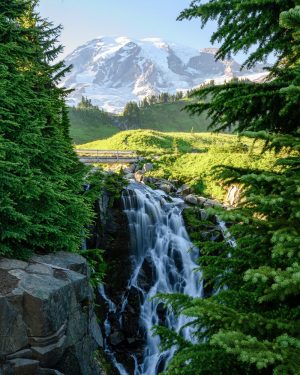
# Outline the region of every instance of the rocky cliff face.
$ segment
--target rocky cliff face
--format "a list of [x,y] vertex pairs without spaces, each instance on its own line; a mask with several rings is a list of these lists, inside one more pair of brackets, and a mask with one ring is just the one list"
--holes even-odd
[[[126,287],[128,279],[130,275],[131,268],[130,251],[130,242],[128,230],[128,224],[126,216],[123,211],[123,205],[121,197],[121,191],[119,197],[113,197],[111,193],[105,190],[104,190],[95,205],[94,210],[96,214],[96,218],[94,226],[92,229],[90,237],[87,241],[87,247],[90,249],[98,248],[104,250],[104,258],[110,268],[107,270],[104,282],[113,285],[114,290],[117,294],[123,292]],[[115,294],[115,299],[120,298]]]
[[[104,258],[108,265],[106,276],[104,282],[104,286],[100,287],[99,292],[96,298],[96,302],[100,306],[97,310],[97,314],[103,324],[101,326],[102,330],[105,334],[104,345],[107,353],[115,353],[115,359],[108,355],[108,360],[112,362],[116,360],[123,363],[130,374],[133,373],[134,363],[132,354],[138,352],[142,355],[144,341],[139,331],[139,322],[140,304],[138,291],[133,289],[128,290],[128,283],[134,268],[134,260],[130,243],[130,239],[127,216],[124,212],[124,208],[122,197],[114,197],[107,191],[103,191],[94,209],[97,214],[95,225],[92,229],[92,236],[87,242],[87,248],[100,248],[104,250]],[[120,313],[124,299],[125,298],[127,302],[125,309],[122,313],[122,322],[121,324]],[[112,367],[109,373],[111,375],[120,373]]]
[[216,49],[206,49],[202,51],[175,43],[165,41],[159,38],[147,38],[138,40],[125,37],[99,37],[79,47],[66,58],[66,64],[73,64],[73,69],[66,77],[62,84],[69,88],[76,89],[70,95],[68,100],[70,105],[76,105],[83,95],[91,99],[93,103],[111,112],[120,112],[128,101],[138,101],[147,96],[156,95],[162,92],[174,93],[178,90],[184,90],[193,88],[208,79],[231,79],[233,75],[242,76],[263,71],[258,67],[251,70],[240,71],[241,66],[235,60],[215,62]]
[[89,281],[88,267],[85,259],[78,255],[69,253],[60,252],[55,254],[35,256],[27,262],[9,259],[0,258],[0,375],[48,375],[55,374],[60,375],[100,375],[101,371],[94,359],[94,351],[103,344],[102,336],[93,309],[93,296]]

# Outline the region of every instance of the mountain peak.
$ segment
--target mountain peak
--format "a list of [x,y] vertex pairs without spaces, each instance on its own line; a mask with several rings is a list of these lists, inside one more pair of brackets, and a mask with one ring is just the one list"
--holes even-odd
[[140,101],[145,97],[163,92],[174,93],[179,90],[185,90],[193,88],[206,80],[222,77],[226,80],[226,72],[236,75],[249,74],[249,71],[241,73],[239,64],[231,60],[230,70],[227,62],[215,61],[215,55],[217,49],[209,48],[202,51],[157,37],[151,37],[136,39],[125,36],[100,36],[78,47],[66,58],[66,64],[73,64],[73,69],[65,78],[62,84],[75,90],[68,98],[69,105],[76,105],[83,95],[91,99],[94,105],[98,105],[107,111],[120,112],[128,101]]

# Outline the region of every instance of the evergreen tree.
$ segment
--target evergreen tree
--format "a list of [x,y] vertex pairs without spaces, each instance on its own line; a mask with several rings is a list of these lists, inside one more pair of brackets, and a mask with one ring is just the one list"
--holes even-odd
[[245,52],[249,52],[253,46],[259,46],[250,53],[243,66],[250,68],[258,62],[263,62],[271,53],[275,53],[278,62],[290,55],[292,50],[291,39],[292,41],[292,31],[281,27],[278,22],[281,12],[287,11],[296,6],[298,1],[296,0],[286,0],[282,1],[272,0],[212,0],[205,2],[198,0],[193,0],[190,7],[186,9],[179,15],[178,20],[199,18],[201,22],[202,28],[211,20],[217,21],[218,25],[217,30],[212,34],[211,43],[218,42],[222,44],[216,55],[216,59],[228,59],[231,55],[241,51]]
[[180,19],[200,17],[204,25],[210,19],[217,19],[219,27],[212,40],[224,41],[217,56],[223,58],[240,50],[247,50],[256,43],[258,47],[246,60],[245,65],[249,66],[261,61],[272,51],[279,58],[270,71],[270,79],[262,84],[243,82],[231,82],[226,85],[206,87],[194,92],[193,96],[202,100],[209,94],[211,100],[207,103],[199,102],[188,107],[192,113],[201,113],[207,109],[215,127],[222,129],[234,124],[239,131],[246,131],[245,135],[266,140],[265,149],[272,149],[281,154],[272,172],[219,167],[215,175],[229,185],[234,182],[243,187],[243,198],[239,208],[217,212],[221,218],[234,224],[230,229],[237,242],[234,248],[225,242],[217,243],[208,242],[203,244],[199,264],[203,280],[210,283],[212,289],[219,292],[209,297],[195,299],[180,295],[161,296],[179,314],[184,314],[192,319],[189,324],[195,328],[196,343],[187,342],[180,336],[162,327],[156,329],[163,336],[165,346],[177,345],[177,352],[169,366],[167,374],[300,374],[300,276],[299,254],[300,242],[300,135],[299,130],[300,56],[299,52],[300,18],[300,8],[295,1],[234,1],[212,0],[200,6],[200,1],[193,1],[191,7],[181,14]]
[[168,93],[164,92],[160,94],[159,97],[159,102],[162,103],[168,103],[170,100],[170,95]]
[[33,251],[42,252],[65,250],[76,251],[82,240],[84,225],[90,221],[90,209],[87,201],[81,193],[84,168],[78,161],[71,144],[67,111],[64,100],[67,92],[56,85],[67,70],[62,62],[54,63],[62,48],[57,42],[60,32],[60,27],[54,27],[46,20],[41,19],[35,11],[37,0],[3,0],[0,4],[0,123],[1,130],[0,147],[0,220],[1,230],[0,255],[19,257],[25,257]]
[[77,107],[77,108],[82,109],[98,109],[98,107],[93,105],[92,102],[92,100],[87,98],[87,97],[82,96],[81,100]]
[[155,95],[151,95],[148,99],[150,105],[157,104],[158,102],[158,100],[156,96]]
[[127,129],[134,128],[139,128],[140,126],[141,121],[140,116],[140,109],[137,103],[135,102],[129,101],[126,105],[123,112],[123,116],[125,120]]
[[148,98],[146,96],[141,102],[140,106],[141,108],[145,108],[149,106]]
[[175,96],[175,100],[178,101],[182,99],[183,97],[183,92],[181,91],[177,91]]

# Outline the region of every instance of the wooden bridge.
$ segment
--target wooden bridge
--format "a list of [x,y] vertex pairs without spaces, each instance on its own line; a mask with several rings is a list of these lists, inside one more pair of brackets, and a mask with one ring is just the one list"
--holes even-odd
[[131,151],[109,150],[104,150],[82,149],[75,149],[76,152],[81,162],[85,164],[93,164],[97,163],[106,164],[132,164],[140,160],[140,159],[135,151]]

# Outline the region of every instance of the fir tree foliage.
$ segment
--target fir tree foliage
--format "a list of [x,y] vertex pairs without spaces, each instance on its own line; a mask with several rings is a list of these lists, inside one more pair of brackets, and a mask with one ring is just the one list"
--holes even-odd
[[181,14],[180,19],[200,17],[204,25],[210,19],[217,19],[220,26],[212,38],[223,42],[218,58],[245,49],[257,42],[258,47],[245,62],[248,66],[263,59],[268,53],[273,52],[278,56],[278,60],[271,69],[271,77],[265,83],[233,82],[225,85],[208,87],[198,90],[194,95],[202,100],[209,94],[211,98],[210,103],[199,102],[189,109],[193,113],[202,113],[206,108],[213,120],[213,126],[221,130],[233,124],[248,137],[265,139],[265,148],[281,152],[273,171],[266,172],[254,170],[219,166],[215,172],[216,177],[229,186],[234,183],[242,187],[242,199],[239,207],[227,211],[213,210],[221,219],[231,223],[230,231],[237,243],[233,248],[226,242],[206,242],[201,244],[199,263],[199,270],[202,278],[216,293],[205,298],[192,298],[181,295],[165,295],[160,297],[178,314],[183,314],[190,318],[189,326],[193,327],[195,334],[195,342],[185,341],[180,335],[158,326],[156,332],[160,334],[166,347],[177,346],[177,351],[165,374],[300,374],[300,221],[300,143],[299,120],[300,56],[299,51],[300,9],[296,1],[230,1],[212,0],[202,5],[195,0],[189,8]]
[[138,128],[140,124],[140,109],[137,103],[132,101],[131,101],[126,104],[126,105],[123,112],[123,116],[125,121],[126,127],[126,129],[134,128]]
[[87,98],[87,97],[82,96],[81,100],[77,107],[77,108],[82,109],[99,109],[98,107],[93,105],[92,102],[92,100]]
[[[211,0],[207,1],[197,0],[193,0],[190,7],[181,12],[178,18],[180,20],[199,18],[203,29],[209,20],[217,21],[218,27],[216,31],[212,34],[211,43],[218,42],[222,44],[216,55],[217,59],[225,59],[236,53],[241,51],[250,53],[243,66],[250,68],[258,62],[264,62],[271,52],[277,56],[277,62],[279,62],[291,52],[291,44],[292,34],[291,30],[280,27],[278,20],[282,12],[287,11],[296,6],[298,1],[294,0]],[[253,52],[250,48],[258,46]]]
[[[299,80],[299,50],[297,55],[295,45],[299,44],[299,34],[295,30],[298,8],[297,1],[276,1],[272,0],[262,1],[234,1],[212,0],[205,4],[198,5],[201,1],[192,1],[192,6],[181,13],[179,19],[200,17],[203,27],[209,19],[218,20],[218,29],[212,36],[212,41],[223,41],[216,58],[226,58],[231,53],[235,53],[241,50],[246,52],[258,43],[258,47],[250,54],[244,65],[249,68],[255,64],[262,62],[271,53],[275,54],[278,58],[273,67],[268,67],[269,76],[264,83],[258,85],[247,80],[238,80],[234,79],[225,85],[208,85],[202,89],[192,91],[190,95],[200,101],[187,106],[187,110],[192,114],[201,114],[206,110],[212,121],[211,127],[221,131],[234,128],[241,132],[247,130],[258,131],[267,129],[272,132],[296,133],[298,128],[299,108],[299,93],[296,88]],[[285,21],[285,27],[281,26]],[[209,96],[210,100],[206,100]]]
[[63,48],[57,43],[61,28],[55,27],[47,20],[41,19],[36,12],[37,0],[3,0],[0,4],[0,169],[0,222],[1,228],[0,255],[22,258],[34,251],[41,252],[64,250],[75,251],[79,248],[84,232],[83,228],[90,220],[91,215],[88,202],[82,193],[84,167],[79,163],[72,147],[69,135],[69,125],[66,106],[64,101],[67,91],[62,88],[58,88],[57,84],[68,69],[62,62],[54,62]]

